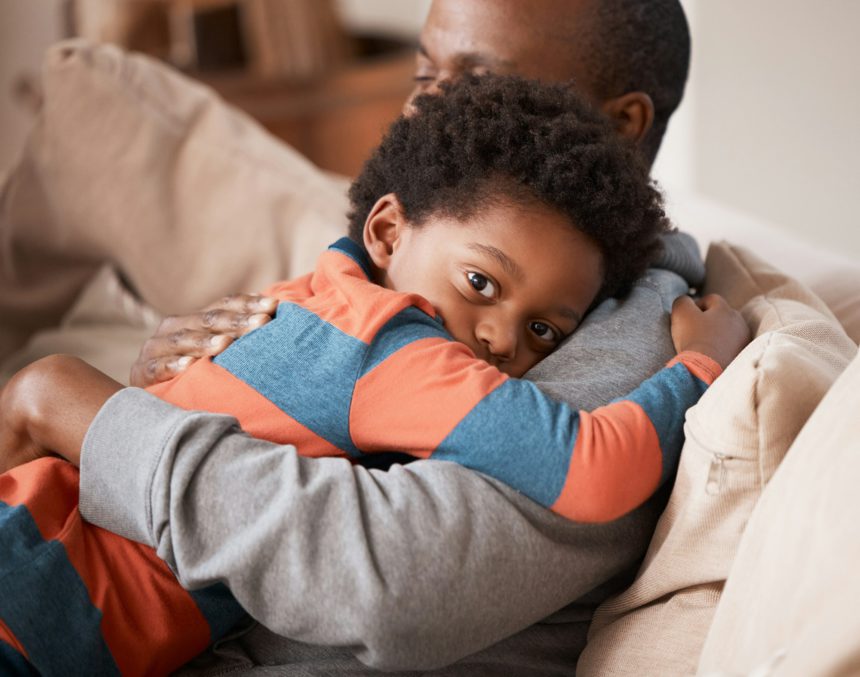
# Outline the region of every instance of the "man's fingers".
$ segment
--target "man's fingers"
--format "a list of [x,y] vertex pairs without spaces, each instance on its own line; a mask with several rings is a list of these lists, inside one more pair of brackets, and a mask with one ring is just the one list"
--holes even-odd
[[144,363],[145,375],[148,382],[153,383],[161,382],[169,379],[188,368],[197,359],[188,355],[180,357],[172,357],[148,360]]
[[228,310],[213,309],[205,311],[199,315],[200,321],[199,327],[191,327],[206,330],[211,333],[228,335],[237,338],[261,326],[271,320],[271,316],[264,313],[250,314]]
[[138,387],[145,387],[171,378],[185,369],[198,358],[220,354],[234,340],[231,336],[184,329],[165,335],[158,335],[151,338],[144,344],[139,357],[132,367],[129,383]]
[[216,355],[223,351],[234,339],[230,334],[212,333],[208,331],[197,331],[189,329],[183,329],[164,335],[157,335],[147,341],[142,352],[142,357],[147,360],[165,358],[188,356],[197,358]]
[[159,337],[177,334],[184,331],[202,332],[212,334],[225,334],[236,338],[268,322],[276,310],[278,301],[274,298],[248,294],[238,294],[223,298],[207,307],[201,312],[185,315],[168,316],[163,320],[156,333]]
[[264,313],[249,314],[228,310],[213,309],[189,315],[168,317],[163,320],[156,333],[157,337],[177,337],[187,332],[197,333],[203,335],[221,334],[236,338],[271,321],[271,315]]
[[130,378],[130,385],[137,387],[146,387],[169,380],[189,367],[197,358],[189,356],[173,356],[169,357],[139,360],[133,365]]
[[274,298],[255,295],[240,294],[221,299],[203,311],[195,314],[167,317],[160,324],[155,335],[144,344],[139,357],[132,368],[130,377],[132,385],[145,386],[169,379],[185,369],[195,359],[220,354],[235,339],[269,322],[278,305]]
[[241,314],[252,315],[259,313],[270,315],[274,312],[277,306],[277,301],[276,299],[255,294],[237,294],[224,297],[205,307],[203,311],[216,310],[229,311]]

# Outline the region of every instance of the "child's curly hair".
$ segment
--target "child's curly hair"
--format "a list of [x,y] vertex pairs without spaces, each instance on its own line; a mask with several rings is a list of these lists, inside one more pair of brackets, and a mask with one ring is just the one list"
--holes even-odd
[[572,226],[590,236],[603,254],[605,280],[599,298],[625,294],[661,251],[660,234],[670,230],[660,194],[649,178],[648,170],[633,146],[616,133],[606,118],[587,104],[569,86],[547,84],[510,75],[466,76],[442,85],[440,94],[424,94],[413,100],[414,113],[397,119],[350,188],[349,236],[361,245],[364,223],[377,199],[388,193],[396,194],[409,222],[418,228],[431,214],[442,214],[462,220],[478,212],[489,201],[539,202],[568,216]]

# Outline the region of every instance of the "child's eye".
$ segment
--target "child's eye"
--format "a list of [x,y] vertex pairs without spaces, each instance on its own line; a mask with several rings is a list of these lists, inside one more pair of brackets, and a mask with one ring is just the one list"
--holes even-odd
[[496,291],[494,283],[481,273],[473,272],[467,272],[466,276],[472,288],[484,297],[491,299],[496,296]]
[[549,325],[545,323],[537,321],[529,322],[529,328],[537,337],[543,341],[554,343],[558,342],[560,338],[559,333]]

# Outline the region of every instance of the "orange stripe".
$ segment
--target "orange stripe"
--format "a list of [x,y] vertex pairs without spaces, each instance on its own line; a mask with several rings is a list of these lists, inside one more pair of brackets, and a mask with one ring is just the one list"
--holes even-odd
[[205,649],[211,639],[208,623],[188,593],[180,585],[165,563],[149,548],[83,522],[77,509],[78,473],[73,466],[57,459],[42,459],[14,469],[0,478],[0,494],[7,503],[27,506],[43,538],[61,542],[65,547],[70,561],[86,586],[92,604],[102,611],[102,634],[122,674],[164,674],[185,663]]
[[0,640],[11,646],[26,659],[30,660],[29,657],[23,646],[19,643],[17,639],[5,623],[0,618]]
[[667,364],[667,367],[671,367],[678,363],[684,364],[691,373],[705,383],[711,385],[722,372],[722,367],[713,359],[703,354],[692,351],[684,351],[680,353]]
[[207,359],[197,361],[182,374],[169,381],[150,387],[148,391],[174,405],[193,410],[200,410],[234,416],[244,431],[253,436],[280,444],[293,444],[303,456],[319,457],[346,456],[341,450],[294,419],[253,388],[223,368]]
[[358,264],[345,255],[334,251],[328,251],[321,256],[307,293],[303,295],[295,293],[290,282],[284,283],[274,288],[280,298],[294,301],[346,334],[369,344],[377,334],[382,325],[404,308],[415,305],[431,316],[436,316],[433,307],[419,295],[399,293],[389,290],[368,280]]
[[620,402],[598,409],[591,413],[581,412],[580,427],[564,487],[551,509],[570,519],[582,522],[603,522],[618,518],[638,506],[650,496],[659,484],[662,465],[662,457],[656,430],[641,407],[631,402]]
[[311,283],[313,278],[313,273],[309,273],[300,277],[291,280],[281,281],[273,284],[261,292],[262,295],[272,297],[282,301],[287,301],[299,303],[313,294]]
[[374,339],[383,325],[404,308],[414,306],[435,318],[435,310],[429,302],[419,295],[397,292],[387,289],[368,280],[360,266],[346,255],[333,251],[327,251],[320,258],[315,272],[296,280],[280,282],[268,288],[263,293],[281,300],[297,303],[346,334],[368,344]]
[[476,359],[464,345],[441,338],[435,337],[417,340],[395,353],[358,381],[350,413],[350,432],[354,442],[359,448],[369,451],[401,451],[422,457],[436,448],[476,404],[508,378],[489,364]]

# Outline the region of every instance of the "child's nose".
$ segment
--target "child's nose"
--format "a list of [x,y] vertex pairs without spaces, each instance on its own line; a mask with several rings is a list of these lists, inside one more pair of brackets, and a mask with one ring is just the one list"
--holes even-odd
[[485,321],[479,323],[476,328],[476,338],[490,354],[494,358],[501,361],[511,361],[516,354],[517,344],[517,335],[514,327],[500,321]]

